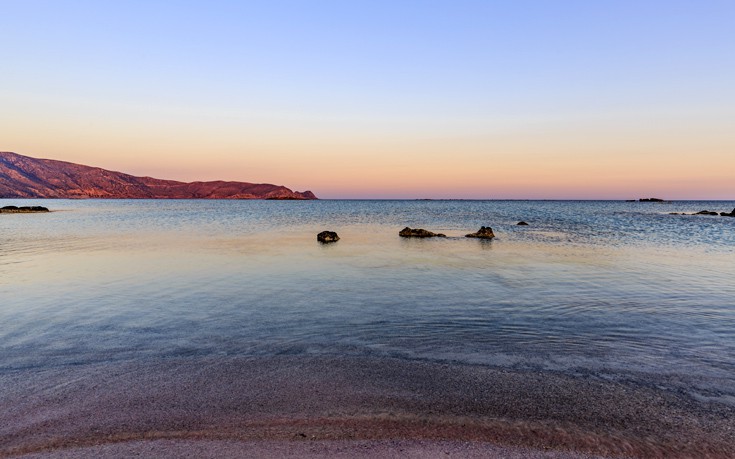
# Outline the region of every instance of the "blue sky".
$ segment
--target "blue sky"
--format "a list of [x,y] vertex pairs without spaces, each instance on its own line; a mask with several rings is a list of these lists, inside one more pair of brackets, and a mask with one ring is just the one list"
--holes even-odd
[[[673,133],[674,144],[695,145],[697,137],[707,145],[702,157],[716,167],[732,167],[725,157],[735,144],[727,133],[735,118],[735,2],[429,1],[379,2],[294,1],[242,2],[137,2],[0,0],[0,18],[5,44],[1,49],[0,95],[3,148],[34,156],[47,156],[181,179],[216,178],[269,181],[326,189],[331,197],[382,196],[382,191],[350,186],[344,175],[356,177],[351,164],[366,172],[367,155],[377,162],[365,177],[374,180],[391,168],[390,158],[400,154],[417,159],[427,156],[427,144],[456,141],[456,147],[430,153],[467,161],[493,157],[481,166],[492,169],[510,156],[525,155],[528,168],[550,166],[545,144],[562,151],[570,134],[586,139],[576,154],[559,159],[579,163],[591,158],[612,162],[617,154],[608,147],[623,138],[639,138],[649,149],[636,154],[685,157],[686,151],[672,151],[667,141]],[[463,197],[498,196],[501,190],[483,189],[479,181],[466,189],[459,186],[465,170],[453,172],[441,195]],[[421,196],[437,184],[438,163],[415,167],[416,193]],[[354,162],[336,164],[330,176],[305,166],[322,151],[329,160],[354,157]],[[410,197],[413,190],[400,188],[397,177],[379,186],[390,196]],[[559,174],[558,194],[596,193],[581,183],[578,192],[560,186],[569,178]],[[637,153],[622,144],[618,155],[625,159]],[[677,162],[680,170],[691,169],[692,157]],[[206,144],[209,163],[196,156]],[[725,183],[708,193],[728,194]],[[285,170],[293,163],[300,174]],[[536,135],[538,145],[525,145]],[[706,176],[702,183],[723,178]]]

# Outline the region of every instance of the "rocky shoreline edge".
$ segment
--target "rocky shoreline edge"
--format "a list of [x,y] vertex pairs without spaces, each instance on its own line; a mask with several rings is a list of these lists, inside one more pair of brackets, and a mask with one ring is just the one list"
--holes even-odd
[[704,210],[690,214],[673,212],[669,213],[671,215],[701,215],[714,216],[735,217],[735,207],[730,213]]

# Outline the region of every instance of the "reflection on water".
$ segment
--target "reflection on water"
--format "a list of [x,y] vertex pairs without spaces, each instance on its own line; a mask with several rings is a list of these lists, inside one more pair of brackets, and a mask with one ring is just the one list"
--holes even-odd
[[[735,378],[735,219],[671,215],[667,212],[692,212],[706,208],[730,211],[733,202],[656,204],[603,202],[449,201],[59,201],[44,202],[58,213],[0,216],[0,370],[55,365],[193,355],[259,355],[318,353],[392,355],[598,374],[623,372],[696,379],[699,388],[732,396]],[[405,225],[447,233],[448,239],[413,240],[396,236]],[[498,238],[489,242],[462,237],[483,225],[492,225]],[[315,234],[324,229],[337,230],[342,238],[337,244],[318,245]],[[29,205],[32,201],[8,201],[6,205]],[[520,219],[531,223],[527,228],[514,225]]]

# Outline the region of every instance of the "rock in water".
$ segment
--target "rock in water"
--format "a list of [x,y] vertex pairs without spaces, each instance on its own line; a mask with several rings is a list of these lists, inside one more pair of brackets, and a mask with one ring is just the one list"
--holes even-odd
[[530,225],[528,223],[524,221],[521,221],[516,224],[519,226],[526,226]]
[[336,232],[328,231],[321,231],[317,236],[317,240],[320,242],[325,243],[329,243],[338,241],[340,239]]
[[723,212],[719,214],[722,216],[735,217],[735,207],[731,213],[728,213],[730,214]]
[[713,211],[703,210],[696,213],[694,214],[697,215],[718,215],[718,213]]
[[482,226],[476,233],[467,234],[466,237],[476,238],[489,239],[494,238],[495,236],[491,227],[486,227]]
[[446,235],[439,233],[435,233],[428,231],[424,229],[414,229],[406,227],[399,232],[399,236],[404,237],[415,237],[419,238],[436,237],[446,237]]
[[0,209],[0,213],[30,213],[45,212],[49,212],[48,208],[40,206],[24,206],[20,207],[14,206],[6,206],[1,208]]

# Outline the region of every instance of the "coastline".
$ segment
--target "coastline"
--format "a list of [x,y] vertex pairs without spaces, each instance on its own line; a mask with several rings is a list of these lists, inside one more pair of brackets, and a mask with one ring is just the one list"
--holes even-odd
[[342,459],[365,458],[408,458],[423,459],[457,457],[475,459],[497,458],[510,459],[598,459],[602,457],[573,453],[535,450],[528,448],[506,447],[479,442],[416,440],[344,440],[322,441],[312,440],[296,441],[285,441],[190,440],[139,440],[35,453],[21,456],[26,459],[86,459],[130,457],[158,459],[178,459],[184,457],[209,458],[240,458],[244,457],[267,458],[333,458]]
[[284,455],[337,454],[346,447],[352,457],[363,451],[387,456],[402,448],[431,455],[447,448],[463,456],[496,454],[505,457],[587,457],[732,457],[735,453],[735,406],[697,401],[686,395],[629,382],[614,382],[550,372],[527,371],[454,363],[439,363],[392,358],[303,356],[284,355],[263,357],[201,357],[122,362],[7,371],[0,374],[0,457],[65,457],[120,456],[121,452],[160,455],[155,445],[164,445],[171,454],[179,448],[194,448],[197,442],[210,442],[212,457],[257,450],[268,443]]

